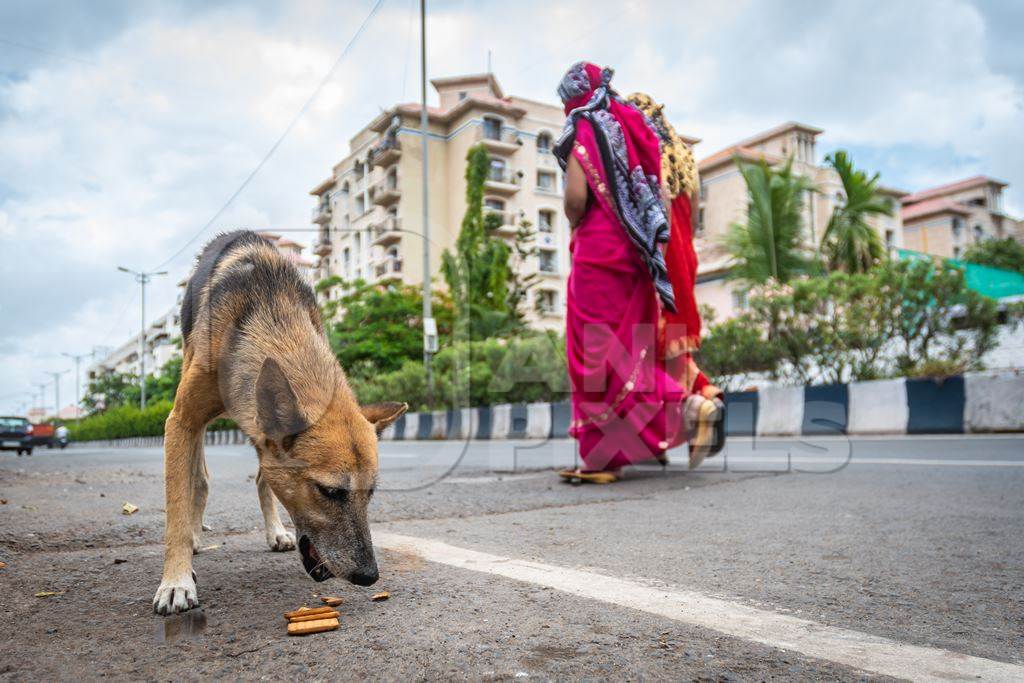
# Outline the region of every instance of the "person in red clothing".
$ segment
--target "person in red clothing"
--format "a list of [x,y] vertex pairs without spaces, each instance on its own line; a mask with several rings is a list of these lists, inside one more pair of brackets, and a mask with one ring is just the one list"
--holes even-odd
[[718,453],[724,446],[724,393],[714,386],[696,364],[692,356],[701,346],[701,320],[695,295],[695,288],[698,262],[693,240],[694,207],[699,190],[699,178],[692,150],[679,136],[663,115],[663,107],[646,94],[634,92],[627,100],[643,112],[660,139],[662,195],[668,205],[669,239],[665,249],[666,270],[675,295],[675,310],[662,309],[658,339],[659,360],[669,375],[690,393],[702,396],[709,401],[688,403],[697,414],[687,416],[686,423],[696,426],[689,435],[691,467],[696,467],[704,458]]

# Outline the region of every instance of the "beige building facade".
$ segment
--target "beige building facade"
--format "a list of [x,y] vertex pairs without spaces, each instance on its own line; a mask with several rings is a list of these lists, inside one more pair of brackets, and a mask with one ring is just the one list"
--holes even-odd
[[1004,212],[1002,193],[1008,184],[986,176],[978,175],[959,181],[923,190],[902,198],[902,218],[905,228],[905,248],[949,258],[960,258],[969,246],[990,238],[1020,237],[1020,224]]
[[[748,201],[746,184],[735,159],[753,163],[764,160],[773,165],[781,164],[792,157],[794,171],[811,180],[816,189],[805,198],[803,219],[806,243],[810,249],[819,245],[833,210],[845,200],[837,172],[819,163],[817,152],[817,140],[824,130],[797,122],[788,122],[734,144],[699,161],[700,192],[695,240],[699,261],[696,295],[698,303],[712,306],[719,321],[735,316],[747,307],[749,289],[745,284],[727,279],[730,262],[723,243],[731,224],[745,222]],[[894,216],[872,218],[872,225],[889,250],[904,247],[904,236],[899,207],[905,192],[883,187],[882,192],[893,199]]]
[[[493,73],[431,80],[440,100],[439,107],[428,107],[430,271],[437,287],[445,286],[439,275],[442,252],[455,246],[465,208],[466,153],[476,144],[483,144],[491,159],[485,190],[485,210],[502,216],[501,236],[512,239],[521,220],[530,221],[538,254],[521,266],[523,273],[539,275],[524,309],[532,326],[559,330],[564,326],[565,286],[569,265],[569,227],[562,210],[562,173],[551,151],[565,118],[560,107],[504,94]],[[329,288],[320,296],[338,299],[352,281],[382,282],[392,280],[417,285],[423,282],[422,145],[419,104],[399,104],[380,114],[350,140],[349,153],[310,194],[317,198],[311,221],[321,226],[314,247],[317,279],[339,276],[344,283]]]

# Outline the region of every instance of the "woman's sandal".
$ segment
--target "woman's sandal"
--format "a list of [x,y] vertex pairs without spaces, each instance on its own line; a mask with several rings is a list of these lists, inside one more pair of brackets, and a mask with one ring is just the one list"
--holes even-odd
[[603,484],[608,484],[613,483],[619,480],[620,475],[610,471],[599,471],[589,472],[578,469],[573,470],[564,470],[557,473],[562,479],[567,480],[570,484],[577,485],[584,483]]
[[708,456],[718,452],[720,448],[716,449],[718,438],[718,424],[724,422],[723,404],[717,400],[702,398],[698,406],[688,406],[693,412],[689,421],[694,427],[689,440],[689,468],[694,469],[700,466]]

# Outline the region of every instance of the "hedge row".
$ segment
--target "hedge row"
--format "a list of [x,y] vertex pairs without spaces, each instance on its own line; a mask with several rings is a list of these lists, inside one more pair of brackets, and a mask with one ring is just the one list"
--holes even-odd
[[[111,408],[103,412],[89,416],[76,423],[72,422],[67,423],[71,441],[86,441],[149,436],[161,436],[164,432],[164,424],[173,405],[170,401],[164,400],[150,404],[143,410],[133,405],[124,405]],[[233,421],[219,418],[209,426],[210,430],[223,430],[237,428]]]

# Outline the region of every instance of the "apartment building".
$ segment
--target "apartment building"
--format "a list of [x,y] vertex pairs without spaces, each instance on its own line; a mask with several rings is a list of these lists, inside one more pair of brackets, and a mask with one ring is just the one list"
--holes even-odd
[[[804,225],[807,246],[818,246],[833,210],[845,200],[840,179],[834,170],[819,163],[816,147],[818,138],[824,131],[819,128],[795,122],[788,122],[734,144],[698,161],[701,182],[695,242],[700,262],[697,281],[696,296],[699,303],[710,305],[715,311],[717,320],[729,319],[747,307],[748,287],[742,283],[728,280],[729,260],[722,242],[731,224],[745,221],[748,201],[746,184],[736,162],[736,158],[749,163],[764,160],[773,165],[782,163],[792,157],[794,171],[812,181],[817,191],[809,194],[805,201]],[[900,200],[907,193],[883,186],[882,192],[892,198],[895,208],[893,217],[874,217],[871,222],[889,250],[904,247],[903,226],[899,210]]]
[[968,246],[989,238],[1020,237],[1020,224],[1002,211],[1002,193],[1008,184],[980,174],[966,179],[913,193],[902,198],[902,218],[904,226],[906,248],[948,258],[959,258]]
[[[558,330],[564,326],[565,286],[569,265],[569,225],[562,212],[562,173],[552,153],[553,144],[565,119],[561,107],[505,94],[492,73],[435,79],[430,81],[439,98],[439,107],[428,107],[430,277],[442,288],[439,273],[442,251],[454,248],[465,209],[465,175],[467,151],[474,145],[483,144],[491,159],[485,187],[485,210],[502,218],[497,234],[511,240],[522,220],[531,222],[538,255],[522,266],[526,274],[535,273],[539,276],[525,308],[530,325]],[[333,167],[330,175],[309,192],[316,200],[311,221],[321,227],[314,245],[317,279],[338,276],[347,284],[359,278],[372,283],[396,280],[415,285],[423,283],[422,166],[421,105],[400,103],[377,116],[350,140],[347,155]],[[321,296],[334,299],[343,295],[345,283],[325,290]]]

